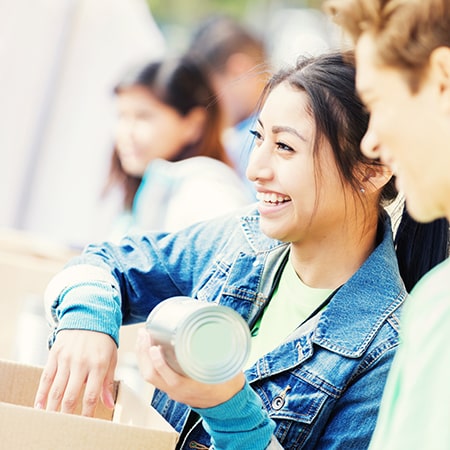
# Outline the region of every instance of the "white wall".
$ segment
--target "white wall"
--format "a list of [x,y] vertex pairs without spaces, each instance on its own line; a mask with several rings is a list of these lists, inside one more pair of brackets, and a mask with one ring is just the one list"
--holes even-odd
[[0,58],[2,65],[0,72],[0,201],[0,226],[12,227],[45,234],[70,244],[82,245],[89,240],[101,238],[108,228],[109,214],[100,208],[99,195],[107,173],[111,148],[111,129],[114,113],[111,91],[116,81],[131,64],[160,56],[165,50],[163,38],[143,0],[14,0],[0,0]]

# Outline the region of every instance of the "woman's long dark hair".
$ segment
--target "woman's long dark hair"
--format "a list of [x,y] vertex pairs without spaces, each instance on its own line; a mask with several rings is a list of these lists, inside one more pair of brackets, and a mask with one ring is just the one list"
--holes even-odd
[[[186,56],[175,58],[168,58],[162,61],[152,62],[129,73],[118,83],[114,90],[114,94],[119,94],[122,90],[134,86],[139,86],[148,90],[156,99],[170,107],[174,108],[181,116],[186,116],[193,108],[200,107],[207,109],[208,117],[205,123],[204,131],[197,142],[185,146],[171,161],[177,161],[194,156],[207,156],[231,165],[230,161],[227,156],[221,140],[222,124],[222,113],[204,69],[194,57]],[[123,203],[125,209],[131,209],[134,198],[142,178],[129,175],[123,170],[116,148],[114,147],[111,159],[109,174],[105,188],[104,193],[108,192],[115,184],[123,188]]]
[[[361,197],[361,181],[364,177],[363,169],[371,166],[375,168],[380,165],[379,161],[368,158],[361,152],[360,145],[368,127],[369,116],[357,94],[355,86],[355,71],[354,56],[352,52],[331,52],[319,56],[301,58],[295,66],[278,71],[268,83],[261,99],[261,104],[272,90],[281,83],[286,82],[296,89],[305,92],[309,99],[309,107],[316,126],[316,134],[314,146],[314,154],[316,158],[323,138],[329,142],[343,183],[349,183],[357,196]],[[428,271],[446,258],[448,251],[449,225],[445,219],[426,224],[415,222],[405,210],[395,236],[395,243],[400,272],[407,290],[410,291],[420,278]],[[380,215],[385,213],[383,207],[393,202],[398,193],[395,187],[395,180],[393,176],[382,190],[380,201]],[[321,176],[317,169],[316,180]]]

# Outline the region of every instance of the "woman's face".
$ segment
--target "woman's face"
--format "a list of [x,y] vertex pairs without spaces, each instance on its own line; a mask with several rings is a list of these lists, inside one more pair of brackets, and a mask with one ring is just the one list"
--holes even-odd
[[346,223],[347,206],[356,204],[348,199],[353,197],[353,192],[348,185],[343,186],[329,143],[323,140],[315,159],[313,153],[315,130],[314,120],[308,110],[308,96],[302,91],[296,90],[286,83],[281,83],[270,93],[261,111],[255,132],[256,136],[256,143],[251,155],[246,175],[255,183],[259,203],[258,207],[261,217],[261,229],[267,236],[287,242],[302,242],[308,239],[319,240],[324,238]]
[[135,176],[142,176],[150,162],[157,158],[170,160],[178,154],[188,142],[188,133],[186,133],[187,119],[179,114],[175,109],[157,100],[145,87],[134,86],[121,90],[117,95],[118,118],[115,131],[116,146],[123,169],[127,174]]

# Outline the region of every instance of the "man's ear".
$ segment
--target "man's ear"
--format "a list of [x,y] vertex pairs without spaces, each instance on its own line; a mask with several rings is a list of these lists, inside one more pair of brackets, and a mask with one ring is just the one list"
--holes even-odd
[[437,48],[431,53],[429,61],[429,67],[428,80],[435,82],[438,89],[439,100],[442,110],[445,114],[450,114],[450,47],[442,46]]
[[367,166],[362,170],[362,176],[360,181],[361,191],[363,193],[372,193],[378,191],[384,187],[389,181],[392,177],[393,173],[391,169],[385,165],[381,164],[377,165],[373,165]]

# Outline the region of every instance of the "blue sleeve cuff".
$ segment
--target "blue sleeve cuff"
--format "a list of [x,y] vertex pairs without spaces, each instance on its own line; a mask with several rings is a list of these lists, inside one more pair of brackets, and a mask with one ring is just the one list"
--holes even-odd
[[213,448],[217,450],[263,450],[267,448],[271,440],[275,425],[263,408],[261,400],[246,381],[242,390],[229,400],[219,405],[209,408],[193,408],[203,419],[205,428],[212,438]]
[[111,286],[111,284],[99,281],[93,281],[91,282],[81,283],[67,288],[60,294],[58,305],[55,311],[57,326],[57,331],[65,329],[80,329],[101,332],[110,335],[118,346],[119,338],[119,332],[122,320],[122,315],[120,305],[120,299],[116,289]]

